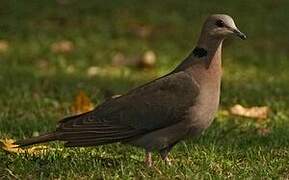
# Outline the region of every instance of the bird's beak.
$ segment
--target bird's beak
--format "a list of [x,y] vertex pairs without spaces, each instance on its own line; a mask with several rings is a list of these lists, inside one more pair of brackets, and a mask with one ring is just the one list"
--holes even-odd
[[237,29],[233,29],[233,33],[237,36],[243,40],[244,40],[248,37],[246,35],[239,30]]

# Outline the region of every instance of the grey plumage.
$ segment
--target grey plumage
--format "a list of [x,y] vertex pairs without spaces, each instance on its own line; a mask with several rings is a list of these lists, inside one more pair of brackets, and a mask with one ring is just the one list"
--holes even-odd
[[[65,146],[92,146],[105,144],[109,143],[120,142],[137,146],[144,148],[149,153],[154,150],[158,151],[161,155],[163,159],[167,159],[167,155],[173,146],[181,140],[185,138],[199,134],[210,125],[217,110],[219,102],[221,78],[222,71],[221,66],[221,53],[222,41],[227,35],[234,34],[240,37],[246,37],[236,27],[233,20],[228,15],[212,15],[206,21],[203,27],[197,46],[187,58],[174,70],[170,73],[164,76],[132,90],[122,96],[108,100],[94,109],[93,111],[61,120],[58,127],[54,132],[28,139],[17,141],[16,144],[23,146],[55,140],[65,141]],[[150,155],[148,154],[147,164],[151,165]]]

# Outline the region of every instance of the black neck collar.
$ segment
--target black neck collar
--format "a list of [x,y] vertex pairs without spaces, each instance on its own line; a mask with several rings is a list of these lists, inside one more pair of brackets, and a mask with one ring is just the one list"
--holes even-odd
[[207,56],[208,53],[206,49],[197,47],[192,51],[192,54],[196,57],[201,58]]

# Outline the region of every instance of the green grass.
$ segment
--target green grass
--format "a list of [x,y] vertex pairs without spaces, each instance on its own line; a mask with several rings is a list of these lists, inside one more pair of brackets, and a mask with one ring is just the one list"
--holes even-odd
[[[118,144],[89,148],[74,148],[52,151],[45,155],[35,156],[10,154],[0,151],[0,177],[25,179],[52,179],[56,178],[71,179],[95,179],[99,178],[110,179],[148,178],[201,179],[269,179],[288,178],[289,170],[289,115],[288,111],[289,99],[289,53],[288,33],[289,1],[283,0],[276,1],[266,0],[258,3],[247,0],[214,2],[204,0],[200,2],[188,1],[174,1],[158,2],[150,0],[144,1],[101,1],[79,2],[75,0],[61,1],[68,3],[63,4],[52,1],[1,1],[0,12],[0,39],[9,41],[9,51],[0,53],[0,138],[10,137],[16,139],[30,136],[35,132],[45,132],[53,130],[58,120],[70,114],[69,109],[77,92],[82,88],[95,103],[103,102],[105,91],[110,90],[115,94],[119,94],[170,71],[193,48],[203,20],[209,13],[227,13],[234,17],[237,25],[249,36],[248,41],[231,40],[226,41],[223,56],[224,73],[222,91],[221,108],[225,109],[237,103],[247,106],[266,105],[272,109],[270,117],[262,123],[250,119],[219,115],[212,125],[201,137],[178,144],[172,151],[173,166],[166,166],[155,153],[155,168],[146,168],[143,163],[144,150]],[[153,50],[157,56],[156,68],[148,71],[144,71],[129,67],[118,67],[115,73],[110,70],[112,57],[118,52],[122,52],[125,56],[134,57],[147,50]],[[75,45],[75,50],[67,54],[51,53],[50,44],[60,40],[71,40]],[[87,74],[87,69],[92,66],[97,66],[107,72],[90,78]],[[152,29],[152,33],[146,37],[140,37],[136,29],[141,26]],[[263,136],[257,133],[259,126],[271,129],[269,135]],[[62,143],[50,143],[51,147],[62,148]],[[73,67],[74,71],[69,71],[69,67]]]

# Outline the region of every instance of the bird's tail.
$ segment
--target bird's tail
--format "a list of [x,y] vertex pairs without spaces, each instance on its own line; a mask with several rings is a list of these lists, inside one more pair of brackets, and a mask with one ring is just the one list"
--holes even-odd
[[19,146],[17,147],[23,147],[31,145],[36,144],[47,142],[55,140],[57,140],[57,136],[56,132],[51,132],[49,133],[43,134],[39,136],[25,139],[23,140],[16,141],[14,144]]

